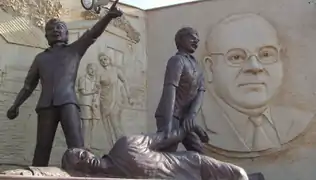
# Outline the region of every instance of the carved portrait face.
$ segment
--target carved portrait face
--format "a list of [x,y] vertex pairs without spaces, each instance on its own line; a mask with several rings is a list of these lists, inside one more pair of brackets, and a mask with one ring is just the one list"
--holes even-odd
[[99,58],[100,65],[105,68],[106,67],[110,65],[111,65],[111,58],[105,55],[100,55]]
[[68,43],[68,31],[67,27],[65,23],[57,19],[52,19],[48,21],[45,27],[45,35],[47,39],[49,45],[51,46],[54,44],[59,42]]
[[209,54],[206,65],[206,70],[210,80],[213,85],[215,93],[229,105],[246,109],[253,109],[265,106],[277,92],[282,82],[283,72],[282,60],[280,58],[280,46],[276,30],[266,20],[259,16],[250,14],[232,17],[223,21],[215,27],[209,35],[207,41],[207,47]]
[[94,64],[90,63],[87,65],[87,69],[86,70],[88,75],[93,76],[96,74],[96,70],[97,68]]
[[185,27],[185,28],[180,29],[177,33],[175,38],[177,47],[179,51],[180,50],[183,51],[187,53],[194,53],[197,48],[198,48],[199,38],[197,31],[189,27]]

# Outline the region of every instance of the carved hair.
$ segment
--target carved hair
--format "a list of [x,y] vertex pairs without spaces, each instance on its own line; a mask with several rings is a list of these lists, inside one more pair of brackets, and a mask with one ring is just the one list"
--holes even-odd
[[67,149],[63,155],[62,158],[61,168],[66,171],[73,171],[74,169],[74,164],[75,166],[74,159],[73,149]]
[[218,31],[218,27],[222,26],[220,25],[225,25],[234,22],[250,18],[253,18],[257,20],[255,21],[259,21],[274,29],[276,31],[277,37],[280,41],[280,38],[277,30],[268,20],[261,16],[257,14],[253,13],[236,13],[224,18],[217,23],[212,26],[209,31],[206,38],[205,45],[207,53],[210,53],[212,49],[211,48],[212,43],[214,36],[216,37],[216,35],[213,34],[216,34]]
[[183,42],[181,42],[183,38],[184,37],[192,33],[194,34],[198,34],[198,32],[194,29],[191,27],[184,27],[180,29],[179,29],[176,34],[175,37],[175,43],[178,50],[181,46],[181,43]]
[[102,52],[101,51],[98,55],[98,59],[102,58],[100,57],[105,57],[111,60],[110,56],[109,56]]
[[68,30],[67,26],[65,22],[60,20],[61,19],[53,18],[51,19],[46,23],[45,27],[45,31],[46,31],[48,26],[52,24],[56,24],[59,23],[63,25],[65,29],[66,27],[67,31],[68,31]]
[[88,63],[86,67],[87,71],[90,67],[94,69],[95,72],[97,70],[97,68],[96,64],[92,63]]

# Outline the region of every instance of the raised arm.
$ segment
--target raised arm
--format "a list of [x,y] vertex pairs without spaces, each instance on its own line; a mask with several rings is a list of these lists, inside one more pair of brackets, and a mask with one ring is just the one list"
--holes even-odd
[[156,114],[156,117],[161,116],[165,122],[167,122],[166,126],[165,133],[167,136],[172,129],[172,122],[174,109],[174,105],[176,97],[176,88],[178,87],[179,83],[182,73],[184,65],[180,56],[174,56],[169,59],[167,65],[165,74],[163,90],[159,106],[161,114]]
[[28,99],[34,90],[37,86],[39,81],[39,72],[36,57],[32,64],[25,79],[24,85],[23,87],[18,94],[12,106],[8,111],[7,114],[7,116],[9,119],[13,119],[17,117],[18,115],[18,110],[21,105]]
[[114,6],[115,7],[111,7],[107,14],[98,21],[91,29],[86,31],[78,40],[73,43],[80,51],[81,55],[83,55],[88,48],[95,42],[97,38],[101,36],[101,35],[105,30],[108,25],[112,19],[122,16],[122,12],[119,10]]

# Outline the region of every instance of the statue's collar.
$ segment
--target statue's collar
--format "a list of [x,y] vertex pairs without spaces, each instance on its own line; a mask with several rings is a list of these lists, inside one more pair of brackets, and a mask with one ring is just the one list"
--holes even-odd
[[57,49],[63,47],[61,48],[68,46],[68,44],[64,44],[66,43],[56,46],[51,47],[53,46],[51,46],[46,49],[45,48],[45,52],[50,51],[54,49]]
[[179,50],[176,54],[176,55],[180,55],[185,56],[185,57],[194,59],[194,58],[191,54],[180,51]]

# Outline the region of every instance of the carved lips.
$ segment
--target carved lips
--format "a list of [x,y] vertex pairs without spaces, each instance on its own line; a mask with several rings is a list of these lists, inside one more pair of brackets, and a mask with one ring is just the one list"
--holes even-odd
[[251,82],[247,83],[242,83],[238,85],[238,87],[249,86],[258,86],[263,85],[263,86],[267,85],[263,82]]
[[198,45],[197,43],[192,43],[191,46],[193,49],[197,49]]

